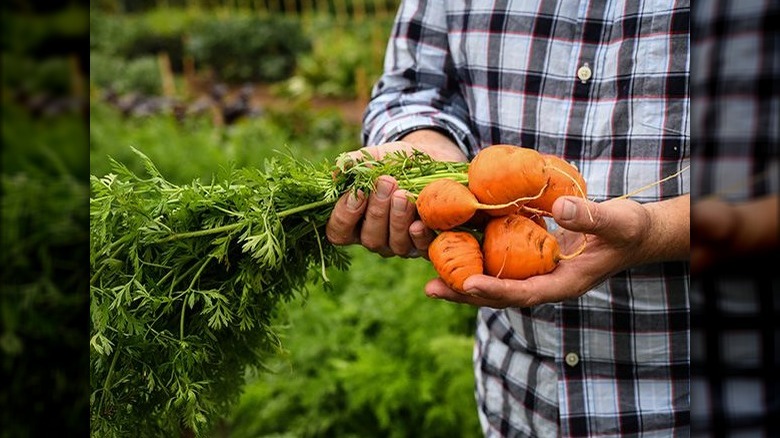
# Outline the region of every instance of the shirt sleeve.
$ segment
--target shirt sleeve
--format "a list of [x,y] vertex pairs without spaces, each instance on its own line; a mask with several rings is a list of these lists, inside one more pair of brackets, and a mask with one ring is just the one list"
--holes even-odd
[[409,132],[421,129],[436,129],[451,137],[468,157],[473,157],[477,147],[477,143],[470,127],[468,109],[461,92],[448,41],[444,0],[403,0],[397,14],[386,52],[383,74],[374,86],[371,99],[364,114],[363,123],[363,145],[375,145],[396,140]]

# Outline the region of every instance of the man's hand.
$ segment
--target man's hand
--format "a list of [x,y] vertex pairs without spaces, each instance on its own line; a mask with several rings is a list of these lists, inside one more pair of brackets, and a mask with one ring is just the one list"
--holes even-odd
[[428,296],[466,304],[496,308],[517,307],[526,307],[578,297],[619,271],[645,263],[667,260],[686,259],[689,251],[689,223],[690,205],[688,195],[675,199],[644,205],[625,199],[594,203],[575,197],[563,197],[557,200],[553,207],[553,217],[560,226],[554,233],[564,254],[574,253],[582,244],[582,239],[587,238],[586,248],[581,254],[571,259],[562,261],[551,273],[522,280],[501,279],[485,275],[475,275],[465,281],[464,286],[467,294],[460,294],[450,289],[438,278],[430,281],[424,288]]
[[[350,194],[344,195],[336,204],[326,227],[326,235],[330,242],[336,245],[360,244],[372,251],[386,257],[393,256],[410,257],[427,256],[427,247],[436,235],[419,220],[414,204],[408,198],[409,194],[404,190],[399,189],[396,180],[389,176],[382,176],[377,179],[376,190],[366,197],[362,191],[355,196]],[[349,154],[356,160],[362,159],[363,152],[368,152],[372,157],[378,160],[390,153],[398,151],[410,152],[417,150],[424,152],[433,158],[444,161],[465,161],[466,157],[450,139],[435,131],[414,131],[401,141],[366,147]]]

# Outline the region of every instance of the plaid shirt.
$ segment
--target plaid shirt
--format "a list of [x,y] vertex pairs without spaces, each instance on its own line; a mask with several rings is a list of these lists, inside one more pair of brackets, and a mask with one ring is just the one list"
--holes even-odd
[[[402,0],[386,56],[385,73],[376,84],[364,118],[364,144],[389,142],[415,129],[434,127],[450,135],[470,157],[488,144],[516,144],[561,156],[575,164],[586,178],[589,198],[601,201],[627,193],[681,170],[689,162],[689,2],[668,0],[560,1]],[[689,359],[688,274],[687,263],[664,263],[643,266],[617,274],[578,299],[526,309],[479,309],[475,347],[476,394],[485,436],[614,436],[637,433],[664,438],[689,433]],[[632,198],[642,203],[673,197],[690,191],[687,171]]]
[[[691,17],[694,72],[691,87],[694,102],[692,123],[694,164],[692,199],[714,194],[728,201],[739,202],[780,192],[780,41],[777,23],[780,18],[780,2],[759,0],[695,1]],[[763,257],[722,266],[693,278],[691,285],[692,365],[691,376],[693,436],[733,436],[780,437],[780,296],[780,271],[765,267],[771,258]]]

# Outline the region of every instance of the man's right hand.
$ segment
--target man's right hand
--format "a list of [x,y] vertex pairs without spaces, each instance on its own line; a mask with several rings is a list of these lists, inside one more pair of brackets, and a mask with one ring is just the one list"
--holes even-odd
[[[344,195],[336,204],[326,227],[326,235],[330,242],[336,245],[360,244],[368,249],[385,257],[396,256],[406,257],[427,256],[427,247],[436,235],[419,220],[414,203],[410,201],[408,191],[399,189],[396,179],[384,174],[376,180],[376,189],[368,196],[361,192]],[[435,131],[422,130],[413,132],[400,141],[366,147],[348,154],[358,161],[363,157],[363,152],[367,152],[377,160],[392,152],[418,150],[442,161],[466,161],[466,157],[454,143],[445,136]]]

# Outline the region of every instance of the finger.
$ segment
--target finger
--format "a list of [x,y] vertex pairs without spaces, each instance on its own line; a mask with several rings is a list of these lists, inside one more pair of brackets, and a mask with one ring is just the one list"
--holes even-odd
[[607,218],[602,215],[597,203],[591,202],[575,196],[562,196],[555,201],[552,208],[552,214],[556,223],[570,231],[590,232],[594,232],[607,226]]
[[[554,303],[578,297],[607,279],[608,273],[600,276],[584,275],[583,272],[595,272],[600,269],[603,260],[595,259],[585,260],[579,258],[570,260],[562,260],[551,273],[532,276],[523,280],[505,279],[498,278],[487,275],[472,275],[464,281],[464,289],[467,293],[480,297],[504,303],[508,306],[515,307],[530,307],[546,303]],[[604,272],[618,272],[618,267]]]
[[634,241],[642,231],[649,228],[651,219],[646,209],[634,201],[624,199],[606,201],[602,203],[597,203],[573,196],[563,196],[556,200],[552,209],[553,218],[560,226],[570,231],[593,234],[615,241]]
[[388,229],[391,199],[391,194],[397,189],[397,182],[392,177],[386,176],[380,176],[377,180],[376,185],[376,189],[369,197],[362,226],[360,233],[360,242],[371,251],[378,252],[385,250],[388,246],[388,237],[389,233]]
[[414,246],[420,254],[427,258],[427,251],[430,244],[435,237],[434,231],[424,225],[422,221],[416,219],[409,227],[409,234],[412,240]]
[[326,225],[326,236],[330,242],[336,245],[344,245],[353,244],[359,242],[359,225],[367,204],[365,196],[361,190],[355,194],[349,193],[344,195],[337,201]]
[[457,292],[448,287],[440,278],[436,278],[430,281],[424,286],[425,293],[429,298],[445,300],[451,302],[465,304],[479,307],[486,306],[484,307],[500,308],[505,307],[491,300],[475,296]]
[[405,256],[414,248],[412,240],[409,231],[410,224],[414,221],[414,207],[408,198],[408,192],[404,190],[397,190],[392,195],[389,228],[389,247],[395,254]]
[[488,301],[502,304],[502,307],[530,307],[545,302],[542,294],[538,293],[536,289],[522,287],[523,281],[502,279],[485,275],[475,275],[468,278],[464,283],[464,289],[466,293],[480,299]]

